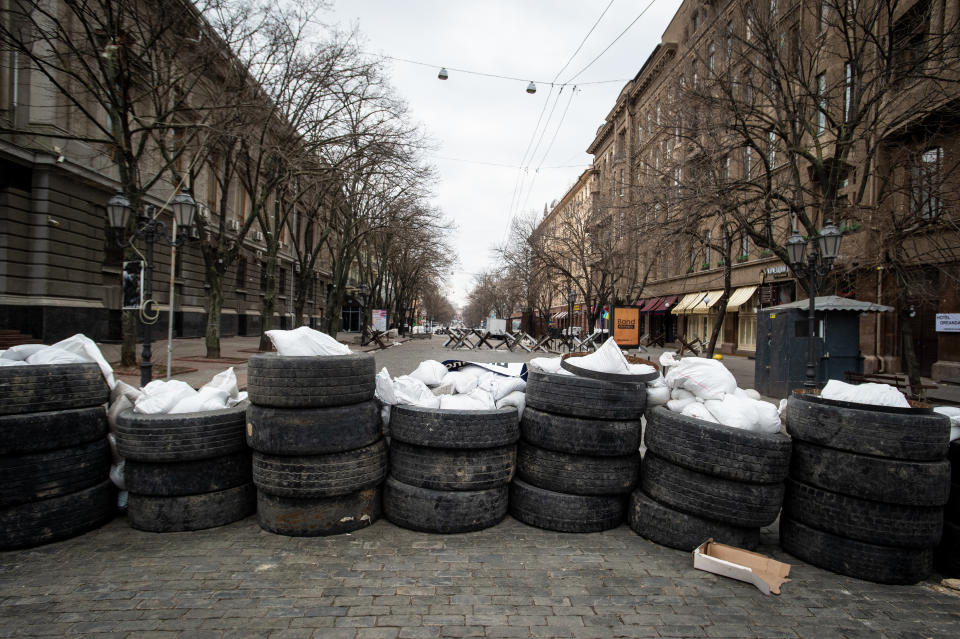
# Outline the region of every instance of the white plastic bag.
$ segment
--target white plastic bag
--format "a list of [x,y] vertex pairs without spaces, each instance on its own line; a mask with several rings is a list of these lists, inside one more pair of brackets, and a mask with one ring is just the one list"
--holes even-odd
[[286,356],[323,356],[346,355],[351,353],[350,348],[336,341],[333,337],[305,326],[288,331],[280,330],[274,330],[266,331],[266,334],[273,344],[279,355]]
[[158,414],[167,413],[178,403],[182,400],[194,396],[197,392],[188,384],[180,380],[165,381],[161,380],[154,380],[141,389],[142,395],[136,399],[134,406],[134,412],[144,414]]
[[752,431],[757,431],[760,418],[752,399],[738,397],[731,393],[726,395],[720,400],[705,400],[703,404],[719,423],[729,427]]
[[542,371],[548,373],[558,373],[561,369],[561,357],[537,357],[531,359],[529,362],[530,365],[540,369]]
[[654,406],[665,405],[670,399],[670,391],[668,387],[664,386],[647,386],[647,405]]
[[769,402],[757,399],[750,399],[754,402],[754,406],[757,410],[759,418],[757,424],[757,431],[764,433],[775,433],[780,431],[782,424],[777,406]]
[[229,395],[227,390],[208,385],[203,387],[191,396],[185,397],[172,406],[168,412],[170,414],[178,414],[222,410],[226,408]]
[[498,409],[510,406],[512,407],[516,407],[518,412],[518,418],[522,416],[525,406],[525,392],[519,391],[515,391],[496,401],[496,406]]
[[695,397],[688,397],[690,398],[676,399],[671,399],[666,402],[667,408],[673,412],[678,412],[683,413],[687,406],[698,401]]
[[894,387],[886,384],[878,383],[867,383],[856,385],[850,384],[834,379],[830,379],[822,390],[820,396],[825,399],[871,405],[880,406],[909,408],[910,404],[903,393]]
[[670,391],[670,398],[677,400],[694,399],[696,396],[691,392],[681,388],[676,388]]
[[518,377],[510,377],[498,375],[494,373],[489,373],[478,379],[477,388],[488,392],[492,395],[494,400],[499,400],[513,392],[518,391],[525,391],[526,387],[526,382],[522,379]]
[[393,379],[393,389],[398,404],[412,405],[432,409],[439,408],[440,404],[440,398],[436,397],[423,382],[409,376],[401,376]]
[[[57,349],[71,353],[77,357],[79,362],[92,362],[98,365],[110,389],[116,385],[112,368],[103,356],[100,350],[91,339],[82,334],[76,334],[48,347],[50,349]],[[26,359],[30,364],[50,363],[71,363],[66,361],[40,361],[45,358],[43,349],[38,351]],[[51,353],[52,359],[65,359],[64,355]],[[32,361],[35,357],[39,361]]]
[[441,381],[441,385],[453,384],[455,394],[467,394],[477,387],[478,383],[478,378],[471,374],[466,374],[459,372],[452,371],[447,373]]
[[447,368],[441,363],[435,360],[426,360],[421,362],[417,368],[409,376],[420,380],[428,386],[439,386],[448,372]]
[[213,376],[210,382],[201,387],[201,391],[205,388],[212,388],[226,390],[228,398],[236,398],[239,393],[236,375],[233,366]]
[[658,361],[661,366],[661,369],[665,370],[669,367],[673,366],[677,364],[679,360],[677,360],[675,353],[671,351],[668,351],[661,354]]
[[61,348],[48,347],[31,355],[25,360],[27,364],[42,365],[72,364],[75,363],[88,363],[88,359],[80,355]]
[[694,400],[683,409],[682,414],[686,416],[697,418],[708,422],[717,423],[717,420],[705,406],[703,403]]
[[670,368],[665,377],[667,384],[673,388],[684,388],[703,400],[721,400],[725,394],[734,392],[737,387],[736,380],[732,374],[720,361],[696,357],[688,357],[680,360],[678,364]]
[[375,378],[375,396],[383,403],[387,405],[396,405],[398,400],[394,390],[394,385],[386,367],[383,367],[377,374]]
[[615,340],[610,339],[594,352],[588,355],[574,358],[568,361],[578,367],[590,371],[620,374],[625,374],[629,372],[626,358]]
[[0,354],[0,359],[15,361],[24,361],[33,354],[48,347],[42,344],[24,344],[11,347]]

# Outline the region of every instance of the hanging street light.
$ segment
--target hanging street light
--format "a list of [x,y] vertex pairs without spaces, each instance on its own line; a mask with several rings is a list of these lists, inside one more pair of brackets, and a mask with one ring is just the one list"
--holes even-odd
[[535,83],[532,81],[530,81],[526,89],[527,94],[535,94],[537,90]]
[[449,74],[446,68],[441,68],[438,74],[438,79],[443,80],[447,80],[449,76]]

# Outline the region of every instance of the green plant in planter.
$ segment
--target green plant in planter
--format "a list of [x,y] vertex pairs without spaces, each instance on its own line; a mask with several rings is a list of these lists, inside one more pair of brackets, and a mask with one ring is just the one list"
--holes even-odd
[[692,273],[694,270],[694,268],[692,266],[688,268],[686,272],[688,273]]
[[726,264],[725,260],[719,260],[717,264],[718,267],[725,266]]
[[851,223],[853,224],[844,225],[840,230],[845,233],[848,232],[853,232],[858,230],[862,228],[862,223]]
[[761,257],[768,257],[772,255],[773,255],[773,251],[770,249],[763,249],[761,253]]
[[741,262],[740,263],[748,261],[750,255],[746,254],[742,254],[737,258],[737,262]]
[[701,267],[702,270],[706,270],[710,269],[710,264],[705,262],[705,263],[702,264]]

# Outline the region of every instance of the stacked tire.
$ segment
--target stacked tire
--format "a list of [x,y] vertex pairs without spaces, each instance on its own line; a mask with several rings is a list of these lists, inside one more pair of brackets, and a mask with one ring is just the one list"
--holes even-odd
[[627,496],[639,480],[641,461],[639,451],[642,428],[641,419],[646,403],[646,385],[606,381],[575,376],[532,371],[528,375],[526,406],[521,421],[521,441],[518,448],[517,477],[511,485],[510,510],[513,517],[531,526],[563,532],[596,532],[616,527],[623,522]]
[[690,551],[710,538],[720,542],[748,549],[756,547],[762,527],[773,523],[780,512],[790,463],[791,439],[782,433],[759,433],[737,429],[682,415],[659,405],[647,411],[644,442],[647,449],[643,459],[641,487],[632,493],[629,509],[629,524],[635,532],[659,544]]
[[248,393],[251,404],[247,412],[247,443],[253,450],[253,481],[256,486],[257,515],[260,526],[266,531],[289,536],[316,536],[346,533],[369,525],[379,518],[381,511],[381,487],[387,469],[387,452],[378,406],[374,400],[375,374],[373,355],[364,353],[339,356],[282,356],[275,354],[256,354],[248,362]]
[[946,457],[949,437],[949,418],[923,409],[880,408],[862,409],[853,404],[805,397],[796,393],[787,402],[787,427],[794,443],[788,488],[780,524],[780,543],[787,552],[811,564],[841,574],[879,583],[913,584],[932,573],[934,548],[942,536],[944,508],[950,491],[950,466]]
[[139,414],[128,408],[117,416],[116,436],[118,453],[124,458],[124,480],[128,493],[127,516],[132,527],[149,532],[177,532],[204,529],[226,525],[251,515],[255,508],[255,492],[251,479],[250,454],[243,437],[247,402],[234,407],[213,411],[176,414]]
[[949,445],[948,457],[951,467],[951,485],[949,499],[944,512],[944,526],[941,541],[935,553],[935,565],[943,574],[949,577],[960,577],[960,440],[954,440]]
[[517,412],[514,408],[487,410],[429,409],[399,404],[391,409],[390,474],[386,482],[384,494],[384,513],[386,518],[398,526],[419,531],[445,534],[477,531],[496,525],[507,515],[510,484],[515,472],[517,442],[519,435]]
[[105,404],[109,398],[109,390],[97,364],[64,364],[60,365],[19,365],[0,368],[0,479],[0,550],[30,547],[72,537],[96,528],[112,519],[116,511],[116,492],[109,478],[111,460]]

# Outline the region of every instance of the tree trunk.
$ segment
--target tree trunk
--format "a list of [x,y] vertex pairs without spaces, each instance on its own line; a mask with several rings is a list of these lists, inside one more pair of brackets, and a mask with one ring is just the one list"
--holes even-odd
[[224,297],[223,292],[223,275],[215,266],[207,265],[206,270],[206,279],[209,289],[207,296],[207,318],[205,339],[206,353],[206,358],[217,359],[221,358],[221,349],[220,345],[222,309]]
[[276,255],[271,255],[266,261],[265,266],[266,270],[265,281],[266,287],[263,296],[261,306],[261,332],[259,346],[260,351],[269,351],[273,349],[272,344],[265,332],[273,328],[273,316],[275,311],[276,299]]
[[725,258],[724,275],[724,286],[721,298],[717,305],[717,319],[714,324],[708,346],[706,351],[707,357],[713,358],[722,328],[727,306],[731,291],[731,266],[728,254]]
[[138,321],[138,311],[132,310],[125,310],[120,312],[122,313],[122,328],[121,367],[136,367],[137,363],[136,346],[136,340]]
[[911,394],[918,397],[922,382],[919,362],[914,348],[913,329],[910,319],[910,305],[906,295],[905,287],[902,287],[897,296],[897,309],[901,338],[902,366],[908,377],[911,388]]

